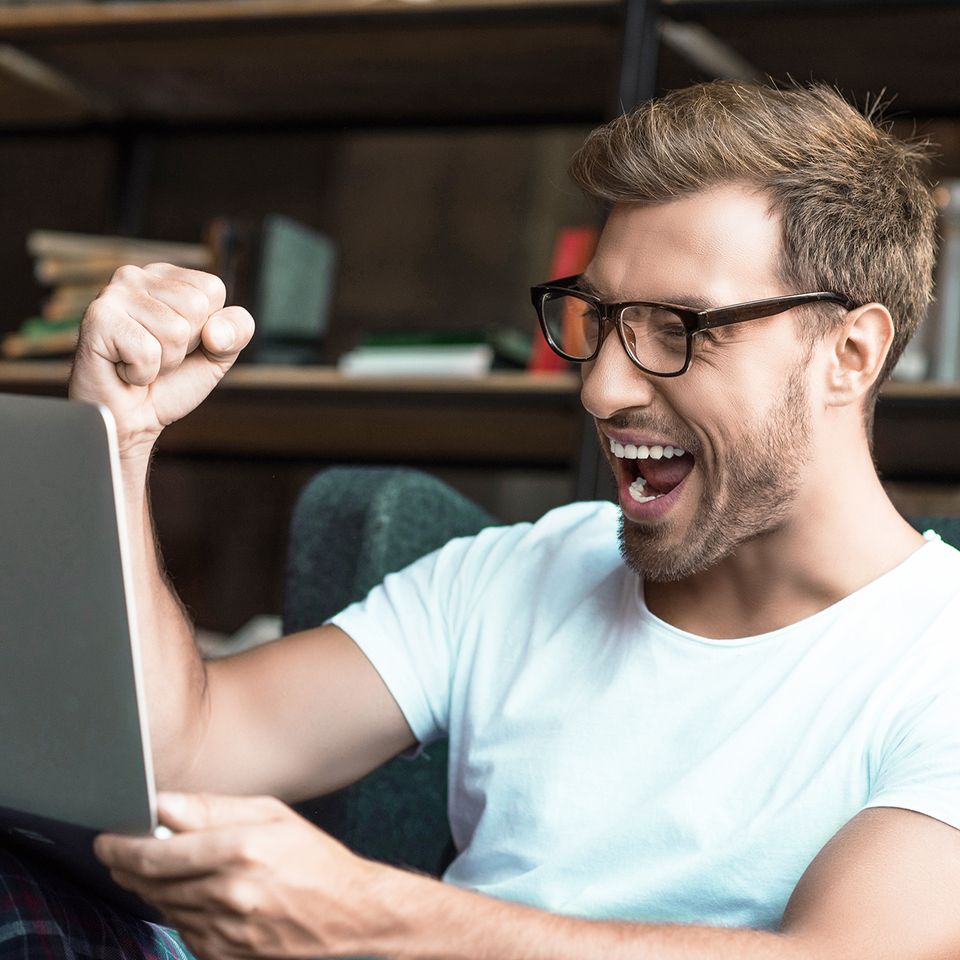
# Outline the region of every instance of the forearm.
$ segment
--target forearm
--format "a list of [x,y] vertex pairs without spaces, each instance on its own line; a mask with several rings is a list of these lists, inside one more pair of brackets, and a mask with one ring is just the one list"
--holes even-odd
[[151,742],[156,781],[160,788],[175,789],[184,786],[203,731],[207,709],[206,671],[196,647],[193,628],[185,611],[164,573],[151,514],[147,483],[149,454],[141,460],[123,462],[121,468],[135,609],[150,723]]
[[744,929],[584,920],[561,916],[458,889],[421,876],[393,871],[380,881],[389,884],[388,900],[394,907],[385,914],[389,921],[373,943],[364,944],[365,951],[396,960],[595,960],[798,960],[811,960],[815,955],[805,943],[781,934]]

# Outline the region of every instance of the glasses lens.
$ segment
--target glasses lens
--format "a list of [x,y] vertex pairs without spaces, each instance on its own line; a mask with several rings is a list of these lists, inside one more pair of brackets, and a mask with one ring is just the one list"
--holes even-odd
[[622,330],[628,349],[642,366],[655,373],[672,374],[681,371],[687,361],[688,339],[685,327],[677,314],[656,306],[636,305],[625,308],[622,317]]
[[576,360],[587,360],[594,354],[597,346],[600,324],[599,315],[595,307],[586,301],[574,296],[555,293],[547,293],[541,302],[541,310],[543,321],[553,346],[569,358]]

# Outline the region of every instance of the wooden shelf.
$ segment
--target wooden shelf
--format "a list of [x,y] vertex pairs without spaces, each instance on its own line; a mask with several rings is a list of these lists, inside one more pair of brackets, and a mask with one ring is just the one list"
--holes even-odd
[[[169,125],[502,122],[535,118],[540,122],[599,122],[615,104],[622,24],[621,4],[611,0],[187,0],[180,2],[69,3],[0,8],[0,44],[7,44],[8,58],[0,57],[0,126],[24,129],[130,123]],[[663,17],[702,30],[754,67],[758,76],[813,78],[832,83],[861,102],[884,91],[894,98],[895,114],[955,116],[960,110],[960,85],[955,83],[956,39],[960,34],[960,3],[943,0],[808,0],[787,4],[779,0],[662,0]],[[657,86],[665,90],[707,76],[709,69],[662,43]]]
[[[579,377],[573,372],[532,374],[521,371],[495,371],[483,377],[400,377],[346,376],[332,367],[320,366],[246,365],[238,362],[228,373],[216,390],[323,391],[369,393],[459,393],[489,395],[521,395],[565,397],[576,394],[579,388]],[[20,361],[0,360],[0,389],[13,389],[19,386],[64,393],[71,366],[69,362],[36,360]]]
[[127,121],[165,124],[398,122],[478,121],[536,117],[541,121],[601,120],[615,93],[620,24],[620,6],[610,0],[424,0],[321,1],[311,0],[192,1],[175,3],[64,4],[0,10],[0,43],[12,44],[21,56],[59,79],[59,87],[72,90],[58,119],[47,101],[35,102],[44,89],[24,100],[32,78],[0,67],[0,124],[25,127]]
[[[209,457],[263,457],[298,460],[510,465],[550,467],[575,471],[583,419],[579,399],[579,379],[575,373],[532,375],[520,372],[496,373],[481,379],[353,378],[326,367],[275,367],[237,365],[196,411],[166,431],[160,449],[167,455]],[[883,476],[890,480],[960,482],[960,448],[955,439],[960,428],[960,384],[888,383],[877,409],[875,439],[876,457]],[[70,365],[62,362],[0,362],[0,390],[64,396]]]
[[960,36],[960,3],[952,0],[782,0],[661,0],[663,16],[679,21],[696,24],[753,65],[759,75],[784,80],[792,77],[800,81],[815,79],[835,85],[844,95],[853,96],[862,106],[868,96],[892,99],[891,112],[894,116],[915,115],[955,116],[960,110],[960,87],[956,80],[958,58],[957,41]]
[[611,0],[181,0],[175,3],[144,0],[144,2],[117,2],[93,5],[88,3],[63,3],[0,8],[0,30],[6,38],[78,29],[98,31],[118,26],[154,26],[166,23],[190,24],[213,22],[219,24],[327,18],[340,15],[395,13],[399,11],[451,11],[478,10],[486,12],[500,9],[527,10],[541,7],[554,9],[562,7],[611,7]]
[[[262,457],[291,460],[342,461],[548,467],[574,472],[581,421],[576,374],[534,375],[506,372],[476,379],[370,378],[346,377],[329,368],[260,367],[237,365],[197,410],[165,431],[159,449],[166,455],[210,457]],[[45,362],[0,362],[0,390],[65,396],[69,364]]]

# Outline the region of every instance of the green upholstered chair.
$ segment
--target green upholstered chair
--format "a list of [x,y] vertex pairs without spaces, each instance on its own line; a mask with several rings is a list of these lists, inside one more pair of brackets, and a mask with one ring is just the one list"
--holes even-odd
[[[388,574],[400,569],[458,536],[470,535],[496,522],[489,514],[439,480],[408,468],[334,467],[320,472],[300,494],[291,523],[283,616],[285,633],[317,626],[355,600],[362,598]],[[298,810],[363,856],[439,876],[454,854],[447,819],[447,750],[445,741],[431,746],[414,759],[396,758],[355,784],[328,796],[299,805]]]
[[938,533],[945,542],[960,549],[960,517],[917,516],[909,518],[912,525],[919,531],[933,530]]
[[[284,612],[285,632],[292,632],[320,624],[380,582],[387,573],[398,570],[456,536],[472,534],[494,522],[488,514],[444,484],[427,475],[406,468],[335,468],[322,471],[302,492],[292,520]],[[447,820],[447,751],[445,743],[432,745],[415,759],[396,758],[351,787],[299,806],[299,810],[361,855],[439,875],[454,855]],[[917,530],[935,529],[948,542],[960,548],[960,518],[916,517],[912,521]]]

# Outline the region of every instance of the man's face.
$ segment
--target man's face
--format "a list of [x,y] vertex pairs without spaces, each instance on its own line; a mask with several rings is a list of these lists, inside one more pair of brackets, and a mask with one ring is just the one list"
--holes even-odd
[[[621,548],[628,563],[649,581],[679,580],[704,570],[731,554],[740,544],[778,529],[794,515],[802,498],[804,469],[812,448],[807,374],[810,346],[800,340],[791,314],[722,327],[716,334],[694,337],[694,359],[687,374],[671,379],[648,376],[628,359],[615,333],[609,331],[597,360],[583,366],[582,402],[595,419],[602,448],[616,477],[622,513]],[[655,207],[621,206],[612,212],[585,277],[606,301],[653,300],[699,307],[720,306],[789,293],[775,277],[780,241],[779,221],[769,213],[766,198],[743,187],[726,186]],[[684,453],[655,457],[668,446]]]

